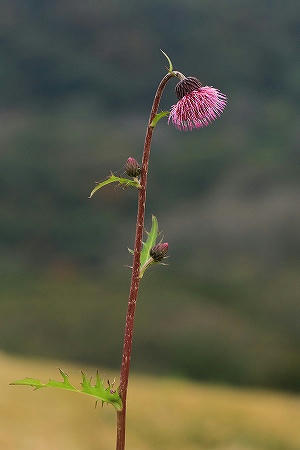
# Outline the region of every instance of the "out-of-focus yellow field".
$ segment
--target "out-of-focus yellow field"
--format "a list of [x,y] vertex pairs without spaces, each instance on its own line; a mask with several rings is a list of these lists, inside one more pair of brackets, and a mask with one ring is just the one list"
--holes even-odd
[[[238,389],[199,384],[182,380],[140,376],[135,376],[131,378],[128,402],[127,450],[134,450],[300,450],[300,397],[256,390]],[[79,383],[80,368],[68,363],[23,359],[0,354],[1,369],[0,374],[1,385],[0,408],[1,419],[0,440],[0,448],[7,450],[107,450],[114,449],[115,425],[115,413],[113,407],[95,408],[92,398],[78,394],[48,388],[32,392],[31,388],[7,385],[11,381],[28,376],[32,376],[46,382],[49,377],[59,380],[59,375],[56,369],[60,367],[69,373],[71,382]],[[101,371],[104,376],[113,376],[107,371]],[[89,369],[88,374],[93,375],[95,369]]]

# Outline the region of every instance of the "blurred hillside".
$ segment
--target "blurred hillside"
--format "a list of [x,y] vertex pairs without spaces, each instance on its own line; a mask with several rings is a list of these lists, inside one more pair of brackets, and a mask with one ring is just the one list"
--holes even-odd
[[[140,2],[59,0],[41,2],[34,0],[4,0],[0,5],[1,106],[0,137],[1,141],[0,190],[1,199],[0,244],[1,289],[0,322],[2,347],[11,351],[78,359],[118,367],[128,286],[128,271],[124,266],[131,263],[126,248],[132,246],[135,220],[136,196],[135,191],[107,188],[91,200],[87,199],[91,187],[111,170],[122,174],[125,161],[130,154],[140,160],[145,129],[154,90],[164,72],[165,62],[158,48],[163,48],[171,57],[177,69],[188,75],[198,76],[204,84],[213,85],[228,95],[229,103],[223,118],[208,128],[190,133],[181,133],[161,122],[155,134],[149,181],[147,224],[154,213],[170,246],[170,265],[145,277],[138,313],[134,363],[138,369],[173,372],[203,379],[300,389],[299,332],[299,272],[300,236],[299,185],[300,163],[296,114],[299,98],[300,67],[296,52],[296,32],[300,6],[295,2],[254,1],[250,2],[194,0]],[[172,83],[164,97],[160,108],[167,109],[176,101]]]

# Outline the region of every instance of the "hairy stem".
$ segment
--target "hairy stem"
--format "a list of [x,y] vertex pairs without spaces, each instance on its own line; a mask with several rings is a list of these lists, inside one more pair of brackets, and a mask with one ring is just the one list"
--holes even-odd
[[161,81],[157,89],[154,99],[150,115],[145,138],[142,165],[140,182],[141,186],[138,195],[138,208],[136,226],[136,231],[131,282],[126,320],[123,349],[121,370],[120,377],[120,394],[123,405],[123,410],[117,413],[117,437],[116,450],[125,450],[126,405],[127,391],[131,356],[134,323],[134,319],[140,279],[140,258],[142,247],[142,242],[144,226],[147,179],[149,161],[153,131],[154,127],[150,125],[152,121],[157,113],[161,97],[164,89],[167,83],[175,74],[172,72],[166,75]]

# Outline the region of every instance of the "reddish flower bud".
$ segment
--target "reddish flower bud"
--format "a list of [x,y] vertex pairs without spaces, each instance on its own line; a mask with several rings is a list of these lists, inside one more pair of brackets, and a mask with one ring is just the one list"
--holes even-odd
[[152,257],[155,262],[159,262],[163,260],[166,256],[168,252],[168,243],[160,243],[151,248],[150,252],[150,256]]
[[141,173],[141,169],[138,163],[135,158],[131,157],[130,156],[127,160],[125,167],[126,172],[128,176],[133,177],[138,177],[140,174]]

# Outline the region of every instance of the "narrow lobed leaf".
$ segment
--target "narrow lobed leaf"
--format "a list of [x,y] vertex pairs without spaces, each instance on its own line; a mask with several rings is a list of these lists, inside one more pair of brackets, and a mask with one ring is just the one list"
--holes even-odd
[[90,199],[99,189],[100,189],[106,185],[111,184],[109,183],[117,182],[122,185],[136,187],[136,188],[140,188],[140,183],[136,180],[127,179],[127,178],[118,177],[113,174],[111,174],[111,176],[102,182],[98,183],[95,187],[91,192],[89,196]]
[[59,370],[61,375],[64,381],[49,380],[48,383],[41,383],[41,381],[37,379],[31,378],[26,378],[12,382],[10,385],[19,385],[32,386],[35,390],[40,388],[51,387],[58,388],[76,392],[86,394],[92,396],[101,401],[113,405],[118,411],[122,410],[122,401],[118,392],[110,389],[111,387],[105,388],[103,382],[100,378],[97,371],[96,377],[96,381],[94,385],[92,385],[91,380],[88,380],[85,374],[82,371],[82,378],[81,389],[78,389],[70,383],[68,375],[60,369]]

